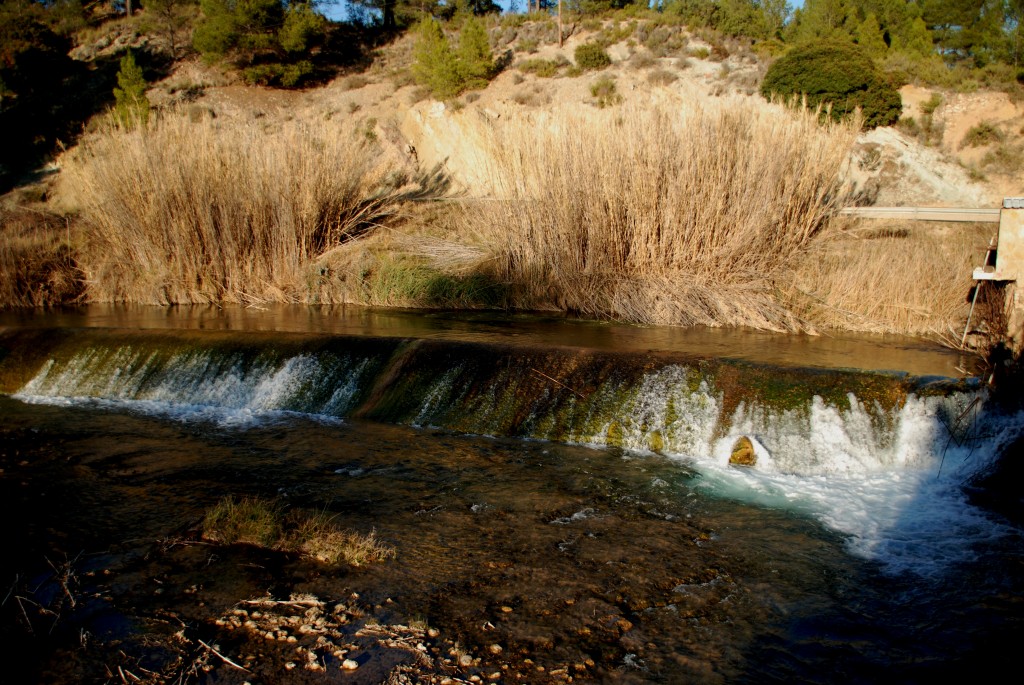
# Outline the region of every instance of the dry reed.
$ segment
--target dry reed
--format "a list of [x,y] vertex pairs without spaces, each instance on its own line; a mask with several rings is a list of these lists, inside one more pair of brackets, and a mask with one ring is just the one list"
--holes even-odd
[[84,288],[81,273],[76,263],[68,225],[61,217],[38,213],[5,210],[0,213],[0,307],[39,307],[75,303],[82,297]]
[[255,122],[222,124],[208,118],[196,122],[172,112],[147,129],[105,129],[87,140],[68,164],[66,186],[71,202],[81,209],[87,227],[82,258],[92,300],[161,304],[218,302],[309,301],[323,296],[332,251],[398,217],[403,204],[444,191],[444,179],[437,173],[413,173],[388,166],[375,143],[357,132],[327,123],[287,123],[272,131]]
[[969,305],[967,298],[973,284],[971,276],[974,267],[983,264],[986,247],[995,230],[991,225],[932,224],[918,223],[884,224],[862,221],[845,232],[837,234],[815,246],[794,268],[790,301],[801,317],[823,328],[929,336],[958,345]]
[[856,124],[821,125],[815,112],[795,112],[734,101],[711,109],[688,104],[678,116],[634,108],[609,112],[557,112],[541,127],[513,123],[493,129],[488,145],[497,201],[473,203],[465,219],[492,249],[497,277],[518,286],[522,306],[551,306],[589,315],[647,323],[681,325],[740,325],[779,330],[801,329],[801,323],[777,297],[777,280],[788,265],[821,232],[839,200],[841,169],[856,134]]

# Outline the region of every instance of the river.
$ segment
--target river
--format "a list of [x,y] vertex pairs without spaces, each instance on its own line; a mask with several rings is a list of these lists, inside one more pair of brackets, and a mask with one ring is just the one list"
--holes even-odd
[[[969,486],[1024,429],[1020,414],[989,407],[980,383],[958,378],[967,360],[917,341],[866,337],[814,338],[728,331],[681,331],[528,317],[431,315],[353,309],[96,308],[0,318],[0,375],[9,394],[0,398],[0,497],[7,512],[2,530],[3,642],[12,682],[121,681],[124,670],[148,682],[471,682],[917,682],[942,677],[992,677],[1014,663],[1014,648],[1024,633],[1024,547],[1019,524],[974,502]],[[327,512],[344,528],[374,533],[397,551],[393,560],[356,567],[334,567],[275,551],[210,545],[195,534],[205,512],[226,495],[264,497],[298,510]],[[226,627],[225,618],[248,600],[308,597],[346,604],[344,636],[357,669],[344,670],[339,657],[309,643],[319,667],[295,667],[282,644]],[[759,454],[753,469],[728,465],[729,450],[738,434],[753,437]],[[404,647],[395,636],[413,624],[431,628]],[[391,627],[391,638],[368,640],[376,626]]]

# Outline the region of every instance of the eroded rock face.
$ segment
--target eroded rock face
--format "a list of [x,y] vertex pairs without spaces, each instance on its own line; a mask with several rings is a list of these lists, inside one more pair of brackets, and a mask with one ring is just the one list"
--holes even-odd
[[730,465],[743,466],[750,467],[756,465],[757,457],[752,441],[746,436],[742,436],[736,440],[733,446],[729,461]]

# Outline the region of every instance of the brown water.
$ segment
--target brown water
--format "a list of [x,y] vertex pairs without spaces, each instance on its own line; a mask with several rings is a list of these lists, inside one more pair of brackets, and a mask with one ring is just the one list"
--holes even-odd
[[[454,646],[482,660],[453,677],[501,682],[638,682],[919,682],[943,677],[987,678],[1015,665],[1014,647],[1024,635],[1024,543],[992,514],[1003,533],[974,543],[975,557],[928,577],[888,574],[880,564],[851,555],[845,537],[793,509],[715,495],[696,465],[666,457],[537,441],[490,438],[355,420],[322,420],[280,413],[240,425],[145,410],[130,403],[34,404],[0,396],[0,500],[4,507],[0,577],[6,595],[0,616],[6,682],[121,682],[116,666],[160,672],[173,660],[175,632],[219,646],[227,656],[252,666],[245,674],[214,658],[210,671],[178,673],[188,682],[381,682],[391,665],[378,649],[357,672],[287,670],[279,647],[255,647],[218,627],[213,620],[247,598],[311,593],[327,601],[350,600],[379,622],[423,621],[440,631],[430,649]],[[856,358],[909,360],[886,368],[937,374],[954,359],[908,341],[799,339],[788,349],[782,337],[710,331],[692,333],[579,323],[434,317],[284,308],[271,313],[144,310],[88,310],[20,322],[111,327],[177,327],[338,332],[490,340],[667,351],[727,349],[742,357],[844,365]],[[342,527],[376,534],[397,549],[393,560],[357,568],[329,567],[277,553],[195,544],[202,513],[227,494],[269,497],[298,509],[330,512]],[[72,560],[74,607],[53,572]]]

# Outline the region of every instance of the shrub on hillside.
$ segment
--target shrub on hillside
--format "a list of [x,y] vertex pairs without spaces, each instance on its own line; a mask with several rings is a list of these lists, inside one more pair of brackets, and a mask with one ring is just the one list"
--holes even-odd
[[325,36],[326,20],[306,3],[286,3],[282,0],[248,0],[244,2],[234,2],[230,0],[199,0],[203,18],[197,23],[193,38],[193,46],[209,61],[225,60],[242,69],[245,78],[252,83],[290,87],[302,85],[314,71],[311,64],[305,57],[311,48]]
[[782,97],[797,101],[805,97],[809,106],[830,108],[832,118],[838,120],[848,116],[857,108],[861,108],[865,128],[891,125],[898,121],[902,110],[902,102],[898,91],[878,71],[870,57],[855,45],[835,42],[825,42],[798,47],[774,63],[767,72],[761,87],[763,97]]
[[585,71],[601,69],[611,65],[611,59],[607,52],[597,43],[585,43],[576,47],[574,55],[576,64],[580,69]]
[[435,97],[442,99],[453,98],[468,89],[485,87],[495,74],[496,70],[485,28],[476,20],[470,17],[463,25],[458,48],[453,50],[440,24],[432,18],[426,18],[415,29],[417,37],[414,49],[412,71],[417,82],[428,88]]
[[979,123],[969,129],[961,140],[960,147],[981,147],[1003,141],[1005,137],[1000,130],[991,122],[986,120]]
[[539,77],[546,78],[554,77],[562,67],[567,66],[568,62],[563,60],[565,58],[548,60],[540,58],[534,58],[525,60],[515,65],[520,72],[533,74]]
[[120,61],[120,69],[117,75],[118,87],[113,90],[115,98],[114,117],[123,126],[145,125],[148,121],[151,107],[145,93],[147,84],[142,72],[130,50]]
[[623,98],[618,92],[615,79],[608,76],[601,76],[591,84],[590,90],[591,94],[595,99],[598,107],[603,108],[621,103]]

